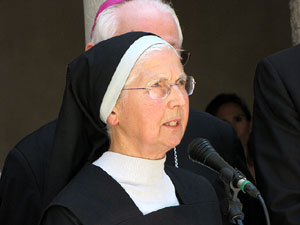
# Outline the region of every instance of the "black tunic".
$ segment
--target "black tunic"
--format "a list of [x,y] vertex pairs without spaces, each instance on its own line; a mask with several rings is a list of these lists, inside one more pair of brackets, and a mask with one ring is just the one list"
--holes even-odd
[[166,172],[173,182],[180,205],[161,209],[145,215],[140,211],[132,200],[122,187],[115,180],[99,167],[93,165],[89,165],[82,169],[79,173],[57,197],[51,204],[46,213],[41,224],[44,225],[56,224],[63,225],[111,225],[115,224],[126,225],[151,225],[177,225],[218,225],[222,224],[219,209],[217,198],[211,185],[202,177],[191,173],[187,171],[166,166]]
[[254,100],[252,143],[254,154],[255,169],[257,180],[257,185],[260,190],[268,208],[272,225],[300,225],[300,114],[300,44],[295,46],[276,53],[263,59],[258,65],[256,70],[254,82],[254,90],[255,102]]

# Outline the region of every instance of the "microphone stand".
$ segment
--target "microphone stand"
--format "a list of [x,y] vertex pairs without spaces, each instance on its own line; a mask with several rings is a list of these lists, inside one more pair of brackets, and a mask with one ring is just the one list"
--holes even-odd
[[243,225],[244,214],[242,211],[242,204],[238,198],[237,196],[240,189],[238,188],[233,187],[231,183],[233,175],[233,174],[229,169],[225,168],[220,170],[219,174],[219,178],[223,181],[225,189],[226,197],[226,204],[227,208],[225,210],[227,213],[230,222],[233,224]]

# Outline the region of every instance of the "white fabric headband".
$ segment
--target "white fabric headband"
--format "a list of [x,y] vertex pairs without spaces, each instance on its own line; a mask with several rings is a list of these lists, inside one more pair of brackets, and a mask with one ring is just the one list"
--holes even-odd
[[130,46],[121,59],[113,75],[109,85],[104,96],[102,103],[100,107],[100,119],[105,123],[107,123],[107,119],[114,107],[122,90],[129,75],[136,62],[143,53],[146,50],[150,47],[157,44],[165,44],[171,46],[169,43],[158,37],[153,35],[148,35],[142,37],[138,39]]

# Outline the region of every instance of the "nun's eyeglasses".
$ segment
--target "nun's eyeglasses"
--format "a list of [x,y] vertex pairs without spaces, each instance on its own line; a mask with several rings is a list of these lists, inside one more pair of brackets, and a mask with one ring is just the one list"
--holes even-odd
[[188,51],[183,49],[176,49],[176,50],[179,54],[181,57],[181,62],[184,67],[187,63],[191,55],[192,54]]
[[163,100],[165,98],[170,94],[172,86],[177,86],[182,92],[187,94],[188,95],[192,95],[196,83],[193,77],[191,76],[182,76],[174,83],[169,83],[167,79],[163,79],[152,81],[148,83],[147,87],[141,88],[123,88],[123,90],[147,90],[150,97],[151,98],[156,100],[159,99]]

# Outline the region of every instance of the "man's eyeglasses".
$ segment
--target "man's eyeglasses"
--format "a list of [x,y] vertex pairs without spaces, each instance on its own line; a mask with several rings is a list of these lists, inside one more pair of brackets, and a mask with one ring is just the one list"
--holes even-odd
[[191,55],[192,54],[188,51],[183,49],[176,49],[176,50],[179,54],[181,57],[181,62],[184,67],[187,63]]
[[150,98],[155,99],[161,99],[161,100],[165,98],[169,95],[171,91],[171,87],[175,85],[183,92],[187,93],[187,95],[192,95],[196,83],[193,77],[191,76],[181,76],[175,83],[171,83],[166,79],[157,80],[149,82],[146,87],[140,88],[123,88],[123,90],[147,90],[150,97]]

